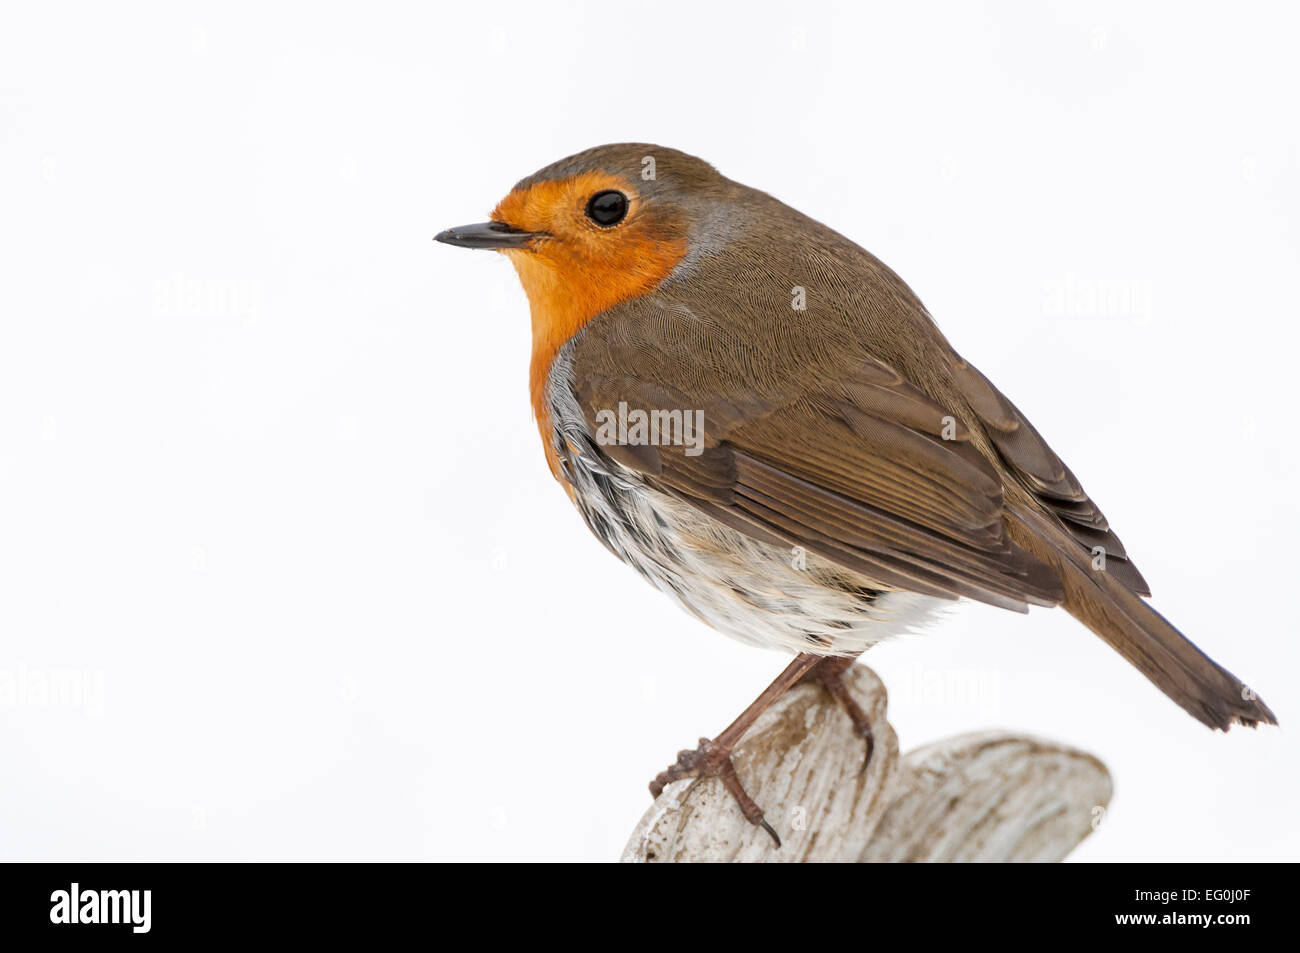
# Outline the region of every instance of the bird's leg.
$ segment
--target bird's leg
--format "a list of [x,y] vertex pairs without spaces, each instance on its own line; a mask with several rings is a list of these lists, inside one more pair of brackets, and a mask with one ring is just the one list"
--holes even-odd
[[856,657],[823,657],[806,673],[805,678],[819,682],[838,703],[849,717],[857,734],[865,740],[866,754],[861,770],[865,771],[870,762],[874,748],[874,740],[871,723],[866,714],[847,688],[843,675],[856,661]]
[[804,653],[800,655],[715,739],[702,739],[697,749],[680,752],[676,763],[655,777],[649,786],[652,796],[657,798],[667,785],[683,778],[697,776],[717,776],[737,803],[746,819],[751,823],[761,827],[771,836],[778,848],[781,844],[780,838],[764,817],[762,811],[746,792],[739,779],[731,759],[731,752],[756,719],[789,689],[816,668],[821,660],[819,656]]

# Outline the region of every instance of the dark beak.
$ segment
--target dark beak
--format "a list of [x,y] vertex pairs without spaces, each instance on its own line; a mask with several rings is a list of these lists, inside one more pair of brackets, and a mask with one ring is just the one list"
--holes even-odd
[[521,231],[501,222],[495,221],[450,228],[435,235],[435,241],[463,247],[479,249],[513,249],[526,248],[536,239],[545,234]]

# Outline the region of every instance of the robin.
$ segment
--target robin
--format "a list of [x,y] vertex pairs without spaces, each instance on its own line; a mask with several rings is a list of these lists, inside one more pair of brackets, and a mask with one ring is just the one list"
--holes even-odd
[[548,465],[594,534],[617,556],[696,617],[745,643],[795,653],[795,660],[723,733],[686,753],[651,783],[652,794],[677,778],[704,773],[720,777],[748,819],[780,841],[735,774],[730,751],[762,711],[799,680],[817,678],[843,706],[871,752],[871,726],[842,685],[841,675],[866,648],[911,627],[951,600],[966,598],[1025,613],[1028,606],[1061,606],[1108,643],[1187,713],[1212,729],[1277,722],[1266,704],[1150,607],[1148,585],[1097,505],[1022,413],[949,344],[918,297],[891,269],[848,239],[766,194],[727,179],[701,159],[652,144],[600,146],[559,161],[518,182],[485,223],[453,228],[435,236],[442,243],[503,252],[516,268],[532,310],[531,398]]

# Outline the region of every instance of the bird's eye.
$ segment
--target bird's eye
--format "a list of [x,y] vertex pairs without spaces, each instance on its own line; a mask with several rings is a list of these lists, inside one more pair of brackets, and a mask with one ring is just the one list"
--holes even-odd
[[586,207],[586,215],[600,226],[608,227],[618,224],[626,215],[628,208],[628,201],[626,196],[621,192],[614,190],[606,190],[597,193],[591,197]]

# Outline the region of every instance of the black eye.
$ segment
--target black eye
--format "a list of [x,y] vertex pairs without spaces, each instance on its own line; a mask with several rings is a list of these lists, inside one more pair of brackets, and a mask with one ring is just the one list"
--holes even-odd
[[586,207],[586,213],[588,217],[598,224],[606,227],[615,225],[625,217],[628,207],[627,197],[621,192],[614,190],[606,190],[597,193],[591,197]]

